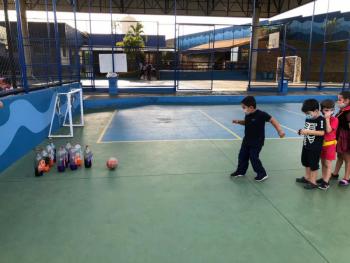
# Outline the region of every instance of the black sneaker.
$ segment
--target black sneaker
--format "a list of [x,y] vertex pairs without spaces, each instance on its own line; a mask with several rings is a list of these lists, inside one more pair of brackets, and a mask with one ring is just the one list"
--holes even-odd
[[336,175],[332,173],[331,176],[331,180],[338,180],[339,176],[339,174],[336,174]]
[[329,183],[328,183],[323,180],[322,181],[322,182],[318,184],[318,188],[322,190],[326,190],[330,187]]
[[318,185],[323,183],[324,182],[323,178],[319,178],[321,179],[316,180],[316,184],[318,184]]
[[299,177],[301,178],[296,178],[296,182],[299,183],[305,183],[305,184],[309,183],[308,179],[307,181],[305,177]]
[[253,179],[255,179],[255,181],[260,182],[265,180],[268,179],[268,175],[266,174],[264,175],[257,176]]
[[242,177],[246,175],[239,173],[236,171],[232,173],[231,172],[231,176],[230,174],[231,178],[233,178]]
[[317,187],[319,186],[310,182],[308,182],[305,186],[304,184],[304,188],[310,190],[319,188]]

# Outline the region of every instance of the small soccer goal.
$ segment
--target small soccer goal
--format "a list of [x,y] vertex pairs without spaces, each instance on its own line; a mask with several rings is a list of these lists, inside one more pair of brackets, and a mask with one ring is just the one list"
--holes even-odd
[[[284,75],[284,79],[286,79],[293,83],[300,83],[301,81],[301,57],[295,56],[287,56],[286,58],[285,56]],[[283,63],[283,57],[278,57],[277,59],[276,80],[277,82],[280,81]]]
[[[57,93],[56,95],[55,102],[50,125],[49,133],[48,137],[51,138],[55,137],[58,138],[68,138],[74,136],[74,127],[84,127],[84,117],[83,104],[82,89],[80,88],[78,89],[73,89],[66,93]],[[59,129],[63,126],[68,128],[68,133],[66,129]],[[57,129],[59,131],[54,133]],[[75,120],[72,118],[77,117]],[[62,133],[59,132],[62,131]]]

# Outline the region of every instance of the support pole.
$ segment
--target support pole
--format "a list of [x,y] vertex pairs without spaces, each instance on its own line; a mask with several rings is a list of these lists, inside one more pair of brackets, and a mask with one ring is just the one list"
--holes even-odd
[[258,0],[253,0],[253,11],[252,22],[251,39],[250,43],[249,60],[248,81],[248,91],[250,90],[251,86],[251,81],[257,80],[256,79],[257,63],[257,58],[258,54],[257,54],[259,35],[259,27],[258,29],[259,24],[260,12],[260,8],[257,3]]
[[115,68],[114,53],[114,48],[116,44],[116,43],[113,30],[113,15],[112,10],[113,12],[112,7],[112,0],[109,0],[110,9],[109,7],[110,13],[111,30],[111,40],[112,56],[112,68],[113,72],[115,72]]
[[[91,13],[91,4],[92,0],[89,0],[89,38],[89,64],[90,62],[89,68],[89,72],[88,72],[91,84],[93,89],[95,89],[95,78],[94,65],[93,46],[92,32]],[[90,71],[91,69],[91,73]]]
[[49,19],[49,15],[48,0],[45,0],[45,6],[47,25],[47,32],[48,46],[47,55],[48,53],[47,60],[47,83],[51,82],[52,80],[52,76],[50,76],[50,75],[52,71],[52,66],[51,55],[52,57],[51,48],[51,27]]
[[31,46],[30,42],[28,25],[26,13],[26,4],[25,0],[20,0],[20,9],[21,21],[22,35],[23,39],[24,53],[27,69],[27,78],[29,78],[33,76],[33,72],[31,54]]
[[177,72],[178,62],[177,45],[177,33],[176,35],[177,27],[177,2],[178,1],[174,0],[174,15],[175,19],[174,30],[175,28],[174,35],[174,92],[176,92],[177,88],[178,78],[177,80],[178,75]]
[[308,54],[307,69],[306,75],[305,88],[303,89],[307,90],[309,77],[310,73],[311,59],[311,51],[312,47],[313,33],[313,26],[314,22],[315,10],[316,0],[314,0],[313,9],[313,13],[312,17],[310,33],[309,44]]
[[[349,34],[349,39],[348,39],[346,55],[344,69],[344,78],[343,83],[342,90],[343,92],[346,88],[346,85],[349,81],[349,75],[348,71],[349,67],[349,63],[350,47],[350,36]],[[348,87],[349,89],[350,87],[350,82]]]
[[75,55],[76,71],[77,71],[75,76],[73,76],[75,81],[76,77],[80,83],[81,78],[80,71],[80,58],[79,53],[78,36],[77,21],[76,17],[77,5],[77,0],[73,0],[74,21],[75,29]]
[[324,25],[323,40],[322,56],[320,68],[319,83],[318,88],[320,89],[322,88],[322,84],[324,79],[324,65],[326,62],[326,45],[327,27],[328,20],[329,4],[329,0],[328,0],[327,7],[327,11]]
[[6,32],[7,38],[7,43],[9,55],[9,61],[11,73],[11,84],[14,89],[17,88],[16,76],[15,59],[14,61],[13,50],[12,40],[11,29],[10,24],[8,16],[8,0],[3,0],[4,11],[5,21]]
[[54,24],[55,34],[56,52],[56,59],[58,78],[59,84],[62,85],[62,73],[61,54],[60,39],[58,25],[57,21],[56,6],[56,1],[58,0],[52,0],[53,11],[54,17]]
[[20,12],[21,7],[20,0],[15,0],[16,9],[17,21],[17,38],[19,58],[19,61],[21,69],[22,86],[25,92],[29,92],[28,82],[27,77],[27,72],[24,48],[23,43],[22,29],[21,16],[21,10]]
[[286,46],[287,28],[287,24],[285,24],[283,28],[284,28],[284,32],[282,52],[282,61],[281,74],[280,72],[281,77],[279,85],[280,89],[279,90],[280,93],[285,93],[287,92],[286,87],[287,84],[284,83],[285,67],[286,57]]

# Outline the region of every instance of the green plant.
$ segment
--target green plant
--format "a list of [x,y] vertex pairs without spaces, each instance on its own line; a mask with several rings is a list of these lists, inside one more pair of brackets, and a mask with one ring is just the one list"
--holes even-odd
[[325,26],[322,28],[324,28],[326,33],[326,37],[327,41],[331,41],[334,33],[335,33],[336,29],[338,25],[338,21],[337,18],[333,18],[333,19],[327,21]]
[[138,68],[138,62],[142,61],[144,55],[141,49],[145,47],[144,39],[142,36],[143,32],[144,33],[143,29],[143,25],[137,21],[136,25],[131,25],[127,33],[121,42],[116,42],[116,46],[125,48],[124,49],[124,51],[127,55],[128,60],[129,68],[134,69]]

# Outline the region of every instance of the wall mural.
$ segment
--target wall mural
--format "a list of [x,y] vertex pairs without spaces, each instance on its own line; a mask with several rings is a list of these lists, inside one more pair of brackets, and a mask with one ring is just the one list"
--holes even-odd
[[[14,162],[27,153],[47,138],[56,96],[57,92],[66,92],[73,88],[79,88],[79,83],[60,87],[56,87],[38,91],[32,92],[28,94],[11,96],[0,99],[3,102],[4,106],[0,111],[0,132],[1,136],[0,145],[0,173]],[[61,108],[61,112],[65,112],[67,105],[65,101],[62,101],[60,106]],[[77,108],[77,102],[72,106]],[[56,130],[59,126],[57,121]]]

